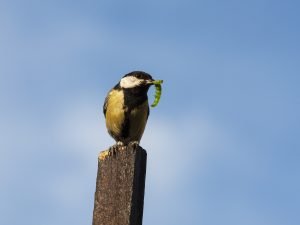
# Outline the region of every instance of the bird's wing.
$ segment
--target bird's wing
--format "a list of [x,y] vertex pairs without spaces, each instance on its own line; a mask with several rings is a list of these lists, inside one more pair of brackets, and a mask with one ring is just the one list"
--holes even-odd
[[103,107],[103,111],[105,118],[106,116],[107,107],[108,101],[108,95],[105,99]]

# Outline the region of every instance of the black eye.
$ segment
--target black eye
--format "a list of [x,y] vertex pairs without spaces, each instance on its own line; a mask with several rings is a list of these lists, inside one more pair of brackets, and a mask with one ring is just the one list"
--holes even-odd
[[137,74],[136,77],[140,79],[141,78],[142,78],[141,74]]

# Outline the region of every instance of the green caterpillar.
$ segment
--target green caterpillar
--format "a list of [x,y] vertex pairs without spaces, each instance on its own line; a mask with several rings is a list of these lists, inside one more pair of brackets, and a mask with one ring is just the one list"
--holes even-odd
[[151,107],[153,107],[157,106],[157,105],[159,102],[161,95],[162,90],[161,85],[163,82],[163,80],[157,80],[152,83],[154,84],[156,89],[155,92],[155,97],[154,101],[151,105]]

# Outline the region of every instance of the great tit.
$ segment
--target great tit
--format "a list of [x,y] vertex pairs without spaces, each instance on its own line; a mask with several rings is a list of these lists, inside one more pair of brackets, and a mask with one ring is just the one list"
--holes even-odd
[[139,144],[145,128],[149,114],[148,98],[147,93],[151,85],[155,84],[155,81],[150,74],[140,71],[134,71],[125,75],[108,93],[103,106],[103,112],[105,116],[108,133],[114,138],[117,144],[112,147],[120,146],[126,146],[131,143],[137,145]]

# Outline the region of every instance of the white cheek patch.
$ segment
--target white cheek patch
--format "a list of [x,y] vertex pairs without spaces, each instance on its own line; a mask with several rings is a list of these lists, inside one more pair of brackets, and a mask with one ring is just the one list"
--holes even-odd
[[133,76],[127,76],[129,77],[125,77],[121,79],[120,84],[121,88],[132,88],[140,85],[143,80],[141,80]]

